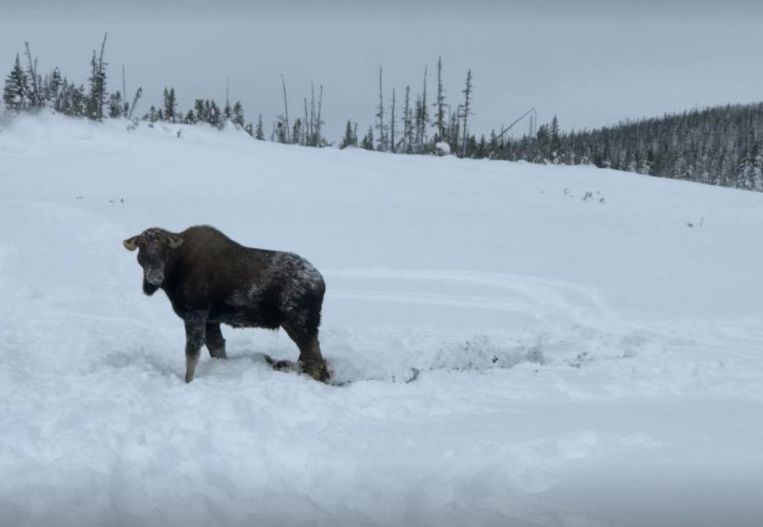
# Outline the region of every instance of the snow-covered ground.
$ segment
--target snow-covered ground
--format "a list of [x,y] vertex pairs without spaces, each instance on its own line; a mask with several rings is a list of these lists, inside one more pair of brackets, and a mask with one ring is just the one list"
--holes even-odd
[[[395,526],[517,525],[530,526],[761,525],[763,508],[763,195],[584,167],[561,167],[292,147],[254,141],[234,130],[143,124],[129,132],[124,122],[91,123],[44,115],[0,122],[0,526],[244,525]],[[297,374],[270,371],[260,353],[295,359],[297,349],[283,332],[225,329],[230,360],[213,362],[204,352],[194,383],[184,385],[184,330],[163,294],[143,296],[140,267],[120,241],[153,225],[177,231],[199,223],[212,224],[245,245],[299,252],[322,270],[328,286],[320,342],[341,386],[324,385]]]

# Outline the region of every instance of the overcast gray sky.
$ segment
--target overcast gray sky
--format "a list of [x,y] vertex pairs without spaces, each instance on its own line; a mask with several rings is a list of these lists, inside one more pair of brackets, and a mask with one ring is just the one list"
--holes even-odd
[[338,139],[348,118],[358,122],[361,133],[371,124],[378,99],[378,66],[384,66],[385,98],[395,86],[400,99],[407,83],[420,92],[424,67],[429,66],[429,87],[434,88],[437,55],[443,56],[447,102],[459,104],[467,70],[472,68],[474,85],[472,130],[480,134],[509,122],[530,107],[537,107],[541,123],[557,114],[563,129],[603,126],[618,121],[708,105],[757,101],[763,99],[763,9],[756,2],[658,1],[509,1],[367,2],[342,0],[267,2],[259,1],[131,0],[90,2],[83,0],[0,0],[0,71],[4,77],[27,39],[45,72],[57,64],[70,79],[86,81],[90,52],[99,45],[104,30],[110,32],[106,57],[110,65],[109,88],[119,89],[121,64],[126,64],[128,93],[141,84],[145,91],[140,110],[160,104],[163,86],[175,86],[181,107],[187,110],[195,98],[209,97],[224,101],[226,78],[230,81],[231,99],[241,99],[249,121],[262,112],[267,128],[282,110],[280,73],[286,76],[291,114],[301,110],[302,99],[309,91],[311,82],[325,86],[324,108],[329,139]]

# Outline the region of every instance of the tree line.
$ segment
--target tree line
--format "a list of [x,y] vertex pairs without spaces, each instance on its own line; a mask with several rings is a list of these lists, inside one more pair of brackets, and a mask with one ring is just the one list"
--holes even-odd
[[[650,175],[760,191],[763,187],[763,103],[717,107],[621,123],[615,126],[565,133],[560,130],[557,118],[520,138],[506,135],[510,127],[478,137],[469,128],[473,99],[473,81],[471,69],[466,72],[463,88],[455,102],[450,103],[445,93],[443,60],[439,56],[434,75],[435,87],[428,88],[429,72],[426,66],[417,91],[409,84],[399,93],[395,87],[385,87],[382,66],[378,73],[378,103],[372,124],[361,138],[358,134],[358,123],[348,119],[339,148],[354,147],[391,153],[453,155],[469,158],[483,158],[558,164],[587,164]],[[44,74],[38,72],[37,58],[32,56],[29,43],[25,43],[23,54],[18,54],[5,81],[3,100],[8,111],[34,111],[47,107],[66,115],[97,120],[111,118],[189,124],[204,123],[221,128],[228,122],[240,127],[255,139],[318,147],[332,145],[324,136],[323,103],[324,87],[312,88],[290,120],[286,80],[281,76],[284,107],[267,134],[261,113],[255,123],[247,122],[241,101],[231,103],[227,94],[223,105],[212,99],[196,98],[193,106],[184,111],[179,108],[174,87],[165,87],[161,105],[152,105],[142,113],[136,113],[144,90],[138,86],[131,98],[127,96],[124,65],[122,69],[121,89],[107,90],[107,63],[104,58],[107,39],[105,34],[98,52],[93,50],[90,59],[90,75],[86,84],[70,81],[57,67]]]
[[560,133],[555,119],[550,126],[541,126],[535,137],[509,141],[505,145],[500,157],[509,160],[522,159],[540,163],[586,164],[649,175],[763,192],[763,103],[743,105],[730,105],[694,110],[653,118],[622,122],[615,126],[580,132]]
[[[243,106],[239,100],[232,104],[227,96],[223,105],[212,99],[195,99],[193,106],[186,111],[179,110],[175,87],[164,87],[162,105],[152,105],[142,113],[135,113],[143,94],[142,86],[137,88],[131,98],[126,95],[125,68],[122,67],[122,89],[107,90],[107,62],[103,59],[108,35],[104,35],[99,54],[94,50],[90,61],[91,73],[87,83],[78,83],[71,81],[56,67],[51,71],[44,74],[38,71],[38,58],[32,56],[29,43],[25,43],[23,56],[17,53],[12,68],[5,80],[3,99],[6,110],[14,112],[37,111],[43,108],[49,108],[61,114],[100,121],[106,118],[125,118],[136,121],[163,122],[186,124],[205,123],[221,129],[228,122],[239,126],[257,140],[266,140],[266,132],[261,113],[255,123],[246,121]],[[305,119],[297,118],[290,127],[287,114],[280,116],[273,125],[270,134],[271,140],[308,146],[324,146],[329,144],[322,135],[321,107],[323,90],[321,85],[317,103],[314,92],[310,96],[311,111],[307,111],[307,96],[305,100]]]

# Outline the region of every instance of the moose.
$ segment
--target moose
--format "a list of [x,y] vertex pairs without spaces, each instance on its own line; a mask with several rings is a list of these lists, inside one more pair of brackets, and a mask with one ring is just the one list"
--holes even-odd
[[[206,345],[212,358],[226,359],[225,341],[220,328],[221,323],[234,327],[283,328],[299,349],[298,369],[319,381],[327,382],[330,375],[319,346],[318,336],[325,285],[322,275],[308,261],[297,254],[245,247],[211,226],[193,226],[177,234],[160,228],[149,228],[140,234],[124,240],[123,245],[129,251],[138,250],[137,259],[143,270],[143,292],[150,297],[159,289],[164,290],[176,314],[184,321],[186,336],[186,383],[192,382],[202,346]],[[269,363],[277,370],[289,366],[289,361],[275,361],[267,357]]]

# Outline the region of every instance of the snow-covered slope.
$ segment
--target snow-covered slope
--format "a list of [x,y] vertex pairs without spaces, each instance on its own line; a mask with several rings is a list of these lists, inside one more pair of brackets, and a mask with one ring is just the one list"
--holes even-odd
[[[4,121],[0,131],[0,525],[26,525],[368,525],[759,525],[763,515],[763,320],[763,195],[582,167],[559,167],[302,148],[257,142],[236,131],[160,125],[127,131],[125,122],[91,123],[45,115]],[[283,332],[225,329],[230,360],[214,362],[204,354],[193,384],[182,383],[184,332],[163,294],[145,298],[140,289],[141,269],[120,241],[152,225],[177,230],[199,223],[210,223],[245,245],[298,252],[317,265],[328,283],[320,341],[341,388],[267,368],[260,353],[294,359],[297,350]]]

